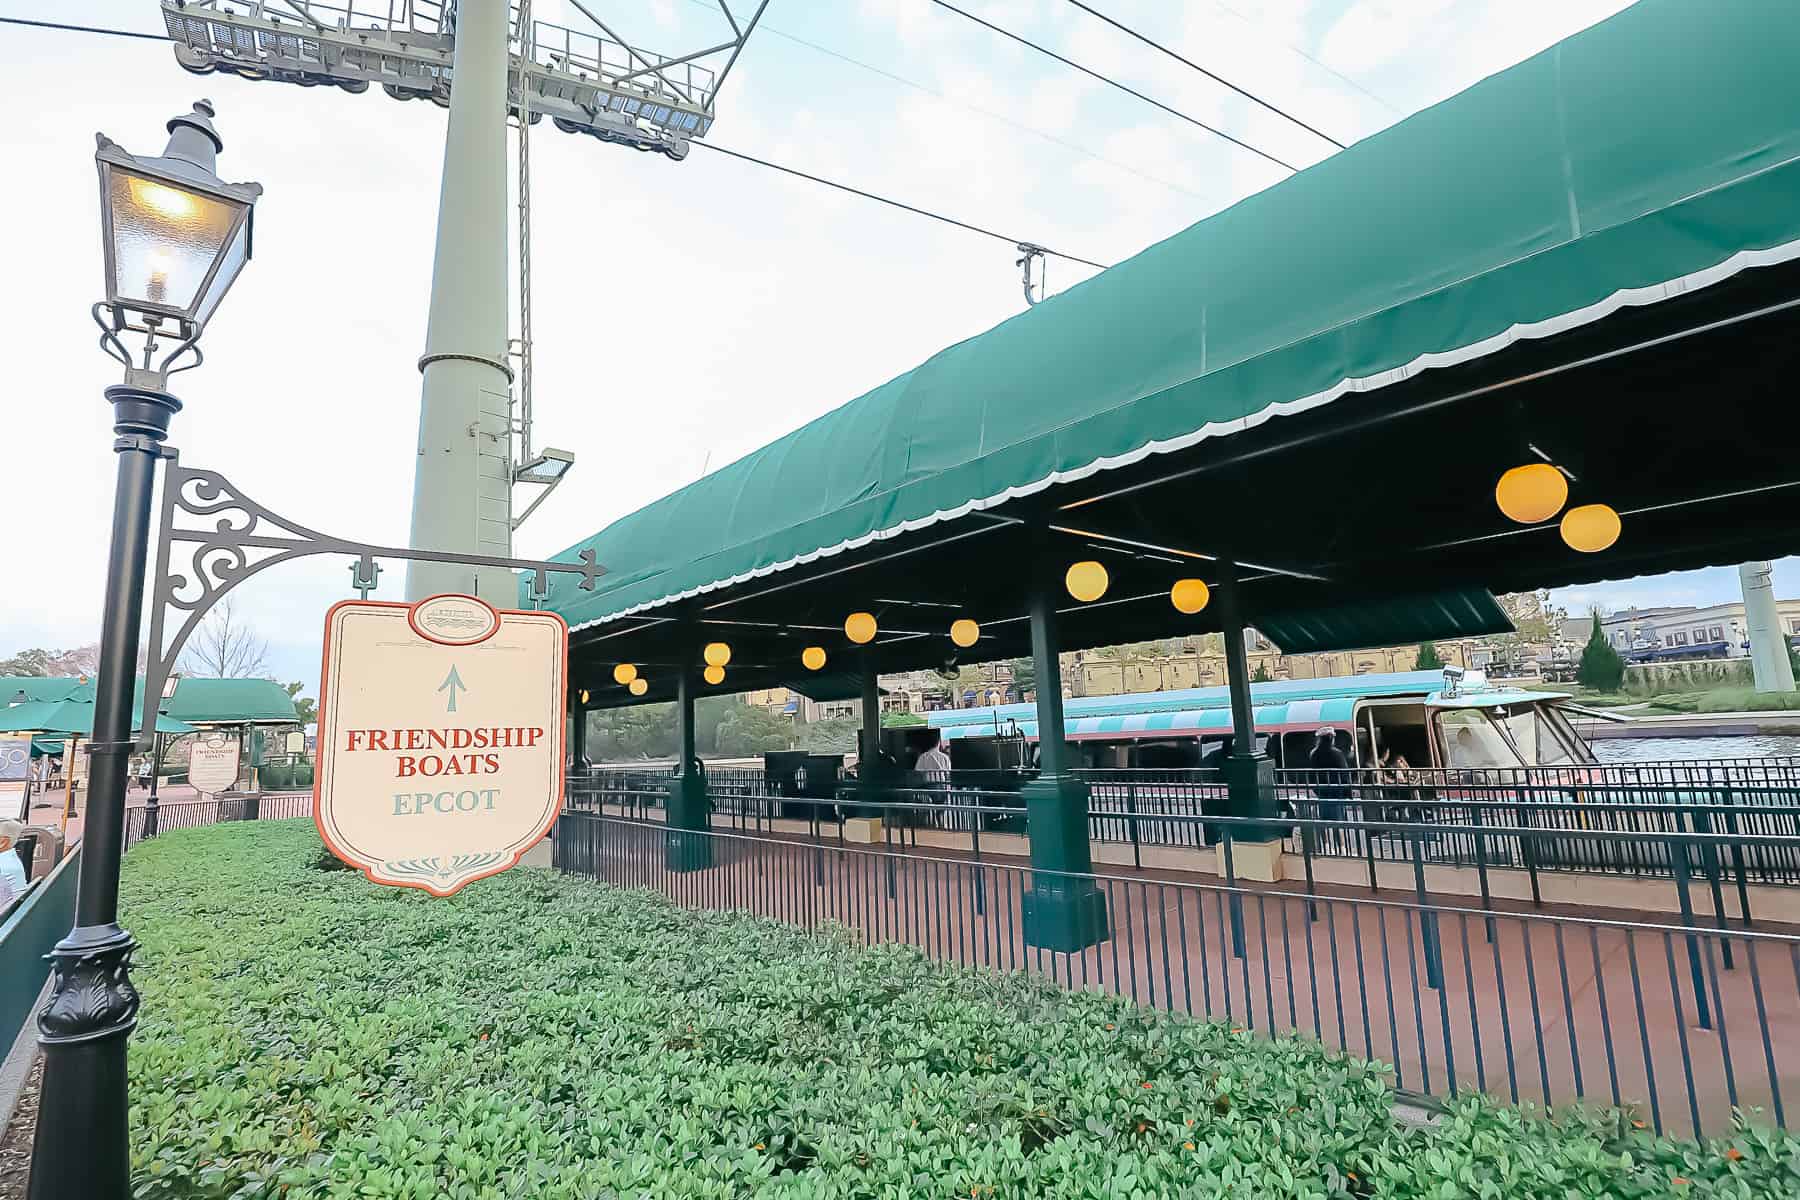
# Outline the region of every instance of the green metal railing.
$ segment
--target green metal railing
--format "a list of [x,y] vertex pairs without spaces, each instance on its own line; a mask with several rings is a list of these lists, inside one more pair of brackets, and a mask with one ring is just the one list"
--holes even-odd
[[31,1015],[49,970],[45,956],[73,925],[80,854],[79,846],[32,888],[0,927],[0,1058],[6,1054]]

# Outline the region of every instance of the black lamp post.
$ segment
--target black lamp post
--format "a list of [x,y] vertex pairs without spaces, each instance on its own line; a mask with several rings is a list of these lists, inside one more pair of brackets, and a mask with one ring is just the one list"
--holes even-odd
[[[97,152],[105,253],[106,299],[93,307],[103,347],[125,365],[125,380],[104,393],[113,406],[117,475],[90,756],[90,794],[81,861],[75,926],[52,952],[53,989],[37,1021],[45,1062],[29,1189],[30,1200],[122,1200],[130,1194],[126,1046],[140,1003],[128,976],[133,939],[116,921],[127,777],[134,736],[131,719],[156,463],[179,401],[165,390],[169,373],[200,364],[199,334],[251,253],[251,213],[260,185],[222,183],[213,170],[221,146],[209,101],[199,101],[191,112],[168,121],[169,142],[161,158],[138,159],[100,135]],[[127,337],[143,341],[140,357],[125,347]]]

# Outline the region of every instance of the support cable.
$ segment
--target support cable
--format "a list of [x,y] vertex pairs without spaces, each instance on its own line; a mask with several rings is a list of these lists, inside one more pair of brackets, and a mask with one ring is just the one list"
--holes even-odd
[[1291,172],[1299,170],[1296,166],[1244,140],[1194,117],[1125,84],[1064,56],[1042,45],[975,15],[944,0],[929,0],[934,4],[1110,86],[1153,106],[1166,113],[1200,128]]
[[1073,6],[1229,89],[1255,104],[1328,142],[1338,149],[1346,148],[1344,143],[1306,122],[1140,32],[1103,13],[1081,0],[1066,0]]
[[[1002,241],[1015,248],[1027,240],[999,232],[875,193],[707,141],[695,140],[690,143],[735,158],[946,224]],[[165,34],[130,31],[121,29],[59,24],[0,16],[0,24],[15,24],[62,30],[167,42],[172,40]],[[1104,271],[1109,265],[1044,247],[1044,253]]]

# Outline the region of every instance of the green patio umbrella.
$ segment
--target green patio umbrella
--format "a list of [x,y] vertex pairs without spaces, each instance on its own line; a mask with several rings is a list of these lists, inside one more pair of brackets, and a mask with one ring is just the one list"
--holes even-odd
[[[0,733],[23,732],[72,734],[82,738],[91,738],[95,716],[95,706],[91,699],[71,698],[57,701],[25,702],[0,709]],[[179,734],[196,732],[196,728],[158,712],[155,729],[156,733]],[[141,713],[133,711],[132,728],[137,727]]]

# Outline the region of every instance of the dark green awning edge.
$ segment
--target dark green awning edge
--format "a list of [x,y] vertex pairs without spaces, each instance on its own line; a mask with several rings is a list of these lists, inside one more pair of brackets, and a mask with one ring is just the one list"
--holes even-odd
[[1514,632],[1514,625],[1491,592],[1476,588],[1333,603],[1328,607],[1256,616],[1256,629],[1288,654],[1354,650],[1435,640],[1485,636]]

